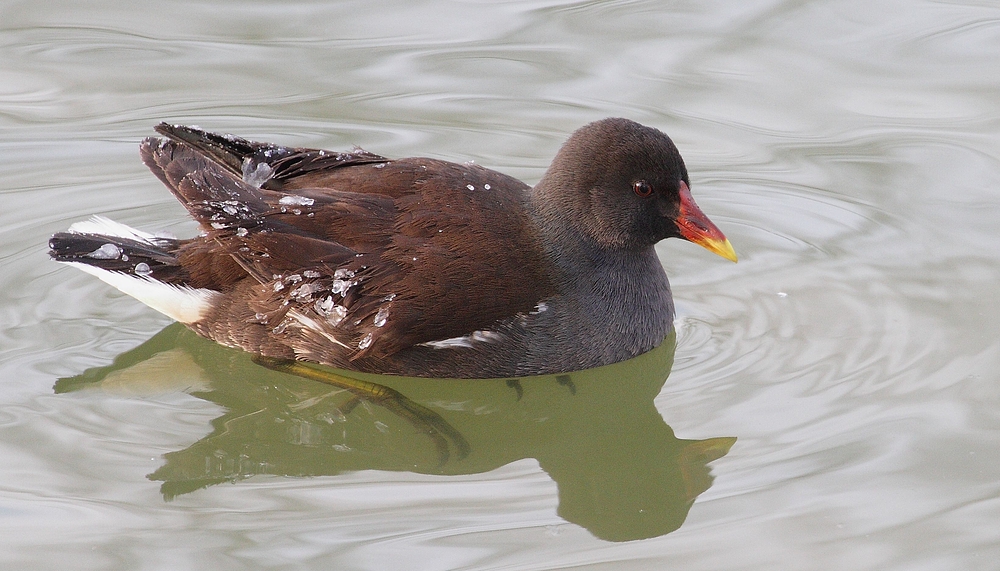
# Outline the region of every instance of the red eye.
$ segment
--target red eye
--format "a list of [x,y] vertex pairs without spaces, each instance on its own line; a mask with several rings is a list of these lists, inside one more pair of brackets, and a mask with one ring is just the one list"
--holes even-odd
[[635,194],[642,198],[646,198],[652,195],[653,191],[652,186],[648,182],[644,181],[638,181],[634,183],[633,187]]

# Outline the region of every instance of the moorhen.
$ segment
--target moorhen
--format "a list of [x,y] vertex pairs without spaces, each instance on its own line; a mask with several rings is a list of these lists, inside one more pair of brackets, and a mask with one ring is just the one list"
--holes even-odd
[[733,246],[693,202],[686,166],[671,139],[658,130],[625,119],[611,118],[590,123],[571,134],[538,184],[531,187],[511,177],[471,163],[459,164],[428,158],[389,159],[357,148],[349,153],[286,147],[164,123],[155,129],[166,138],[148,138],[139,145],[142,159],[202,226],[200,236],[181,240],[136,230],[100,217],[75,224],[50,239],[51,257],[84,270],[216,342],[270,359],[308,361],[356,371],[413,376],[476,378],[524,376],[578,370],[625,360],[655,348],[671,331],[674,312],[668,280],[653,247],[663,238],[681,237],[735,262]]

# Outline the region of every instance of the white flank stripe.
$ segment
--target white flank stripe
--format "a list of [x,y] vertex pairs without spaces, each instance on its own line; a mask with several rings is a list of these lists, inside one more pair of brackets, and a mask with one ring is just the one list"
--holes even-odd
[[90,220],[76,222],[69,227],[68,231],[72,233],[81,234],[95,234],[125,238],[142,242],[152,245],[156,235],[135,229],[123,224],[95,214]]
[[196,323],[205,317],[221,293],[214,290],[171,285],[148,277],[135,276],[119,272],[115,272],[78,262],[62,262],[95,276],[113,287],[177,321],[187,324]]
[[502,341],[505,337],[501,334],[493,331],[483,330],[474,332],[465,336],[451,338],[421,343],[420,345],[431,347],[435,349],[464,348],[472,348],[475,343],[490,343]]
[[338,340],[325,330],[321,324],[309,317],[295,310],[291,310],[287,313],[289,317],[293,318],[305,327],[321,335],[328,340],[335,344],[346,348],[350,348],[345,344]]

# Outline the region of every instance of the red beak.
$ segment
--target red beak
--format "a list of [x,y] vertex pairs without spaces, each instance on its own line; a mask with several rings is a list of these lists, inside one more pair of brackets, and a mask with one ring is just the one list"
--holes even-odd
[[721,231],[708,218],[700,209],[693,200],[689,187],[685,182],[681,181],[679,190],[680,202],[680,213],[675,222],[683,238],[701,246],[708,250],[734,262],[738,261],[737,256],[731,244]]

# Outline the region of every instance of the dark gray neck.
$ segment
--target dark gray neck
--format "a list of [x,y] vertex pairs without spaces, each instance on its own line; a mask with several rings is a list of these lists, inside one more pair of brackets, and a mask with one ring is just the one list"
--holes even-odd
[[[579,307],[574,308],[578,316],[568,318],[582,321],[582,328],[628,349],[633,354],[647,350],[659,343],[671,329],[674,313],[672,298],[667,276],[652,247],[639,251],[608,251],[583,248],[575,252],[562,252],[557,255],[557,265],[561,272],[559,283],[561,293],[568,300],[573,300]],[[586,263],[575,262],[582,253]]]
[[604,354],[594,356],[604,362],[614,362],[645,352],[658,345],[673,328],[674,309],[669,284],[662,265],[652,246],[640,249],[623,249],[602,247],[578,230],[565,223],[566,218],[549,212],[538,201],[538,194],[532,196],[531,211],[535,222],[546,229],[542,233],[545,250],[557,272],[555,279],[559,292],[549,317],[554,328],[561,322],[566,331],[573,332],[564,341],[568,344],[579,343],[593,348],[595,338],[600,339]]

